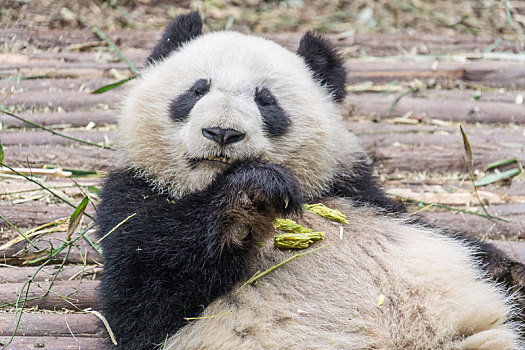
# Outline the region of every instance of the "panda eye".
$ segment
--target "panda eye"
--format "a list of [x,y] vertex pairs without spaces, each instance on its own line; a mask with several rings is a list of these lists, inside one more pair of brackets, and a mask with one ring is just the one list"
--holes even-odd
[[275,98],[270,91],[266,88],[261,88],[263,89],[256,89],[255,99],[256,103],[257,103],[264,106],[277,104],[276,103],[276,99]]
[[194,83],[192,87],[187,90],[176,98],[170,102],[169,107],[170,116],[174,121],[179,122],[185,120],[189,115],[191,111],[195,105],[205,94],[209,92],[211,84],[211,80],[204,79],[200,79]]
[[209,90],[211,83],[211,82],[205,79],[200,79],[189,89],[196,95],[194,96],[200,97],[204,96]]
[[268,88],[256,88],[254,99],[256,103],[262,119],[263,124],[269,135],[276,136],[284,135],[291,124],[290,118],[281,107],[275,97]]

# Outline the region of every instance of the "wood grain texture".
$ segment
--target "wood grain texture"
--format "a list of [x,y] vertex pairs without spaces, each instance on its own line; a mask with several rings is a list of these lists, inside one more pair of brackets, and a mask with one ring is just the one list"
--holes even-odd
[[[34,337],[16,336],[13,340],[5,349],[8,350],[32,350],[36,349],[53,350],[71,350],[75,349],[90,350],[107,350],[110,344],[108,340],[101,338],[75,337],[74,339],[71,335],[67,337],[58,337],[40,336]],[[6,344],[10,339],[10,337],[0,337],[0,344]]]
[[[514,157],[525,164],[525,108],[521,100],[525,94],[525,64],[516,60],[466,59],[467,55],[482,51],[495,42],[495,38],[488,36],[459,35],[454,37],[424,34],[412,35],[404,33],[378,35],[359,33],[341,40],[329,35],[345,58],[348,70],[349,90],[364,81],[384,85],[397,81],[398,91],[388,93],[350,92],[342,105],[347,128],[357,134],[363,145],[370,153],[387,190],[395,189],[416,199],[434,200],[463,209],[480,210],[465,172],[464,150],[457,124],[462,122],[472,146],[475,168],[481,172],[489,162]],[[114,141],[118,111],[117,106],[126,86],[100,95],[89,94],[95,89],[131,74],[124,63],[101,58],[98,51],[107,51],[103,43],[89,30],[49,30],[35,31],[13,28],[0,30],[0,43],[8,52],[10,47],[25,47],[30,49],[0,55],[0,102],[14,107],[21,117],[70,135],[95,142]],[[107,349],[107,333],[96,316],[71,312],[97,306],[97,291],[103,260],[85,241],[79,240],[77,248],[73,249],[49,294],[43,299],[28,301],[25,308],[38,307],[39,314],[26,309],[14,340],[6,349]],[[505,222],[430,207],[418,214],[435,226],[463,232],[476,239],[491,240],[513,258],[525,264],[525,243],[514,242],[525,239],[525,187],[522,174],[508,187],[491,185],[482,189],[490,213],[510,219]],[[114,152],[83,145],[44,132],[6,115],[0,113],[2,143],[5,155],[4,162],[17,167],[58,167],[106,172],[113,163]],[[14,195],[9,193],[36,187],[21,179],[3,176],[0,180],[0,213],[23,231],[71,215],[73,209],[44,194],[31,199],[34,192]],[[24,265],[23,254],[14,256],[27,245],[22,242],[0,253],[0,263],[17,266],[0,267],[0,305],[16,301],[21,288],[38,267]],[[137,67],[141,67],[160,31],[105,31]],[[43,295],[64,253],[37,275],[29,293],[29,298]],[[12,309],[0,314],[0,342],[7,342],[15,327]],[[295,51],[301,37],[301,32],[263,35]],[[56,232],[35,243],[40,248],[57,247],[65,237],[65,232]],[[525,51],[525,44],[501,40],[494,51],[518,53]],[[419,79],[426,88],[403,97],[389,110],[395,100],[415,79]],[[0,244],[18,235],[4,221],[0,220]],[[70,179],[37,178],[49,186],[71,185]],[[76,203],[84,196],[79,189],[61,190]],[[87,253],[88,266],[80,283],[78,275],[84,268],[80,254]],[[91,49],[86,52],[74,52],[75,46],[89,43]],[[104,180],[100,179],[77,179],[84,184],[99,184]],[[430,56],[410,59],[407,52]],[[477,88],[482,89],[479,101],[473,98]],[[462,55],[463,61],[452,60],[452,55]],[[431,55],[445,54],[437,61]],[[87,213],[96,214],[90,205]],[[443,199],[443,192],[451,195]]]
[[[37,307],[42,310],[55,310],[66,309],[76,311],[80,311],[87,308],[97,309],[96,292],[99,282],[91,280],[85,280],[81,281],[57,281],[52,285],[51,292],[44,296],[51,282],[38,282],[32,283],[27,297],[26,308]],[[0,305],[15,303],[19,298],[19,294],[24,287],[24,283],[10,283],[6,284],[2,284],[2,288],[0,288]],[[27,288],[22,291],[25,297]]]
[[[20,323],[16,331],[16,336],[30,337],[34,336],[36,337],[45,335],[49,336],[64,337],[71,337],[71,334],[82,337],[91,337],[98,338],[106,336],[105,330],[99,318],[92,314],[84,314],[64,313],[60,314],[23,312]],[[15,318],[17,322],[19,317],[9,313],[0,313],[0,337],[4,337],[11,336],[15,330]]]

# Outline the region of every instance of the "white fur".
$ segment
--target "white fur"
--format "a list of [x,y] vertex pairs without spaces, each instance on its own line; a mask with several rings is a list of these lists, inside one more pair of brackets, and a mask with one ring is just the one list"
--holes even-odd
[[[370,210],[353,208],[342,200],[330,202],[329,206],[341,208],[347,214],[350,224],[343,226],[343,240],[340,239],[340,226],[309,213],[305,213],[303,224],[316,230],[326,230],[326,239],[316,245],[332,244],[311,254],[302,256],[259,279],[255,284],[242,287],[241,282],[228,294],[218,299],[204,310],[202,316],[217,316],[192,322],[170,339],[168,349],[430,349],[484,349],[499,350],[520,348],[518,336],[512,325],[505,323],[512,312],[508,301],[498,288],[485,280],[472,261],[470,248],[458,242],[426,229],[406,225],[401,221],[379,215]],[[263,270],[284,260],[297,252],[276,250],[272,245],[272,234],[268,232],[257,260],[253,262],[253,271]],[[378,299],[381,294],[386,297],[383,305],[378,306]]]
[[[496,349],[519,349],[517,333],[508,321],[512,311],[504,293],[486,280],[474,265],[470,250],[465,245],[425,228],[419,228],[365,208],[355,208],[346,200],[335,200],[328,205],[345,211],[351,224],[344,225],[343,240],[339,238],[340,226],[309,213],[300,221],[306,226],[326,232],[326,241],[330,246],[295,260],[263,277],[254,284],[240,288],[242,283],[207,307],[201,316],[217,316],[191,322],[170,339],[168,349]],[[119,163],[133,169],[159,188],[177,197],[202,189],[209,184],[221,169],[208,166],[191,168],[187,158],[212,156],[218,153],[216,144],[202,136],[200,129],[210,127],[232,128],[246,133],[245,140],[227,146],[226,151],[233,160],[258,156],[267,161],[288,166],[301,182],[306,198],[313,198],[320,195],[334,176],[340,163],[351,168],[364,154],[353,134],[346,130],[339,110],[325,90],[312,79],[312,75],[301,58],[273,42],[232,32],[221,32],[204,35],[184,46],[165,60],[147,68],[128,94],[119,123]],[[268,87],[291,119],[290,129],[284,137],[270,137],[264,131],[261,116],[254,101],[256,87]],[[212,81],[211,89],[194,107],[187,121],[173,122],[169,115],[169,103],[203,77]],[[297,253],[275,249],[272,244],[272,232],[258,232],[258,240],[264,244],[250,268],[252,272],[266,269]],[[385,303],[378,307],[378,296],[386,295]]]
[[[119,123],[120,164],[135,169],[163,190],[168,190],[176,197],[202,189],[212,181],[220,169],[203,165],[191,170],[187,157],[212,156],[219,153],[217,144],[202,135],[201,129],[209,127],[233,128],[247,134],[244,140],[227,146],[226,151],[234,160],[257,156],[271,163],[284,164],[294,171],[303,186],[306,197],[314,198],[323,191],[333,175],[333,170],[342,160],[348,166],[363,154],[355,137],[342,126],[340,112],[325,90],[314,81],[303,60],[274,42],[233,32],[217,32],[204,35],[191,42],[165,60],[142,72],[142,78],[135,82],[124,103]],[[263,130],[262,120],[254,99],[256,87],[268,87],[275,96],[279,104],[291,118],[291,126],[286,136],[269,138]],[[189,88],[199,79],[211,79],[211,90],[194,107],[187,122],[174,123],[169,116],[169,103]]]

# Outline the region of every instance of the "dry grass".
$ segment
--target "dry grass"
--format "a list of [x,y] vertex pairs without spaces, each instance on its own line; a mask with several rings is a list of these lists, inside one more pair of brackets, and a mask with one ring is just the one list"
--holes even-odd
[[170,18],[190,9],[199,10],[205,15],[208,29],[229,28],[246,32],[274,32],[303,31],[313,29],[322,32],[343,33],[348,36],[355,32],[366,33],[389,33],[401,30],[415,33],[430,32],[445,34],[453,34],[457,33],[501,35],[523,38],[525,27],[525,6],[522,1],[515,0],[455,1],[407,0],[363,0],[343,1],[325,0],[318,1],[298,0],[263,1],[243,0],[174,1],[134,0],[80,1],[66,0],[5,0],[0,11],[0,20],[4,27],[20,27],[40,29],[63,28],[80,29],[96,26],[103,30],[110,30],[126,28],[135,29],[161,29]]
[[[263,33],[267,32],[280,33],[291,31],[303,32],[312,29],[345,37],[358,33],[392,33],[401,31],[413,34],[432,33],[443,35],[469,34],[494,36],[494,49],[502,39],[516,41],[517,52],[525,40],[525,2],[516,0],[457,1],[403,0],[306,1],[300,0],[265,1],[243,0],[175,1],[131,0],[84,1],[62,0],[5,0],[0,7],[0,22],[3,28],[28,28],[37,30],[101,28],[97,35],[102,38],[104,31],[119,29],[161,29],[169,19],[190,9],[198,9],[205,17],[206,30],[232,29],[244,32]],[[471,186],[475,179],[481,179],[485,174],[482,169],[474,169],[469,158],[469,174],[445,170],[441,173],[413,172],[399,172],[380,175],[380,179],[389,189],[403,187],[405,192],[412,194],[410,184],[416,183],[419,196],[394,195],[418,206],[417,212],[437,210],[437,209],[501,220],[501,218],[483,212],[486,199]],[[22,231],[31,242],[54,231],[63,233],[64,240],[58,248],[51,247],[40,256],[28,259],[39,268],[26,283],[13,303],[0,306],[0,312],[19,312],[16,318],[19,323],[23,312],[51,312],[25,308],[29,289],[37,284],[34,280],[42,267],[54,264],[59,252],[67,252],[53,278],[51,286],[67,261],[70,250],[81,250],[76,243],[85,238],[91,246],[98,247],[98,243],[90,240],[88,234],[93,223],[87,219],[74,236],[71,228],[68,236],[63,221],[49,229],[42,227],[37,230]],[[18,179],[20,183],[25,180],[35,188],[4,191],[0,196],[0,200],[14,205],[25,201],[44,201],[48,204],[66,203],[73,214],[79,199],[99,187],[74,185],[50,186],[48,178],[33,176]],[[348,86],[348,91],[357,92],[393,93],[397,96],[390,109],[405,96],[417,92],[421,94],[431,91],[430,83],[396,82],[376,85],[370,82]],[[498,203],[518,202],[525,197],[507,195],[508,188],[492,187],[490,191],[497,192]],[[325,247],[326,245],[298,254],[253,277],[245,283],[250,283],[296,258]],[[417,198],[431,192],[424,187],[439,186],[440,193],[435,194],[437,200],[425,201]],[[499,94],[501,89],[475,85],[467,88],[485,93]],[[0,232],[3,244],[21,228],[13,228],[12,232]],[[393,118],[382,123],[405,123],[414,121],[407,118]],[[85,258],[79,269],[80,281],[88,269]],[[421,128],[424,122],[411,129],[415,133],[435,131]],[[432,120],[442,126],[457,126],[454,122]],[[522,171],[513,181],[523,183],[525,175]],[[467,203],[456,203],[456,199],[464,200],[464,193],[470,195]],[[68,137],[73,140],[92,146],[99,146],[86,141]],[[55,131],[37,126],[37,128],[63,136]],[[74,192],[74,197],[66,195],[66,188]],[[371,130],[362,134],[390,132]],[[441,192],[449,194],[444,201],[440,196]],[[442,88],[456,90],[457,86],[453,85]],[[50,286],[40,298],[50,293]],[[97,202],[96,194],[89,198]],[[353,116],[356,121],[363,117]],[[484,131],[478,126],[477,132]]]

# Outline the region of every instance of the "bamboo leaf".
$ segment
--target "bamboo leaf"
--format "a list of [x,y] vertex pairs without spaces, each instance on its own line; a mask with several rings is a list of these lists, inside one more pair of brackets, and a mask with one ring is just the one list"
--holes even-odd
[[86,170],[76,169],[62,168],[62,170],[66,171],[71,172],[72,176],[83,176],[98,175],[98,172],[94,170]]
[[278,234],[274,235],[274,246],[278,248],[289,249],[302,249],[309,248],[310,244],[318,242],[320,240],[324,239],[324,232],[311,232],[309,233],[290,233]]
[[89,192],[98,196],[100,196],[101,193],[101,189],[100,188],[93,185],[88,186],[87,188]]
[[504,2],[505,8],[505,14],[510,27],[513,29],[514,29],[513,20],[508,1],[509,0],[505,0]]
[[281,230],[285,232],[292,233],[310,233],[314,231],[310,228],[306,228],[298,224],[294,221],[289,219],[284,219],[278,218],[274,221],[273,225],[275,229]]
[[503,179],[509,179],[518,175],[521,171],[519,168],[515,168],[510,170],[495,174],[491,174],[478,181],[474,182],[474,186],[476,187],[480,187],[488,185],[496,182]]
[[129,81],[133,80],[139,77],[141,75],[137,74],[136,74],[129,77],[119,81],[106,85],[103,86],[91,92],[91,94],[101,94],[116,88],[124,84]]
[[345,224],[348,224],[346,217],[342,212],[336,209],[332,209],[327,207],[321,203],[315,204],[304,204],[305,209],[314,213],[318,215],[333,221]]
[[466,155],[469,161],[472,163],[472,154],[471,147],[466,134],[461,124],[460,126],[460,131],[462,135],[463,142]]
[[135,73],[138,72],[138,71],[134,65],[127,59],[119,48],[110,40],[96,27],[95,26],[92,30],[99,38],[106,42],[109,48],[114,51],[117,56],[125,63],[131,71]]
[[69,222],[69,224],[66,237],[69,240],[71,236],[76,229],[80,223],[83,214],[89,202],[89,201],[88,197],[84,197],[71,216]]
[[487,171],[490,170],[503,166],[515,163],[517,162],[517,160],[514,156],[513,158],[503,159],[505,160],[499,160],[495,162],[489,164],[486,168]]
[[234,22],[234,17],[231,15],[230,15],[227,20],[227,22],[224,29],[226,31],[232,30],[231,29]]
[[497,48],[502,41],[502,40],[503,39],[499,38],[497,39],[482,52],[487,53],[493,52],[492,51],[496,48]]

